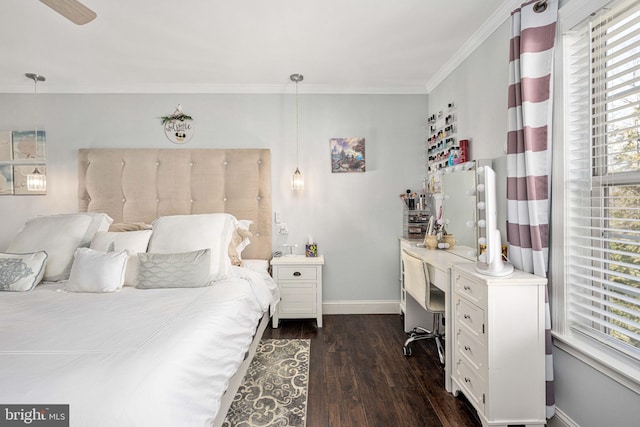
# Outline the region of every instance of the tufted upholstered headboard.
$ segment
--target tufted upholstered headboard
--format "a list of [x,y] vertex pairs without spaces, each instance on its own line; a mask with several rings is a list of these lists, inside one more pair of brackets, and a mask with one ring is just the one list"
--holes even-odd
[[158,216],[223,212],[233,214],[236,218],[254,221],[250,230],[254,235],[250,245],[243,251],[243,258],[271,259],[272,249],[272,227],[270,149],[80,149],[78,157],[78,173],[79,179],[78,198],[79,212],[104,212],[111,216],[115,222],[151,222]]

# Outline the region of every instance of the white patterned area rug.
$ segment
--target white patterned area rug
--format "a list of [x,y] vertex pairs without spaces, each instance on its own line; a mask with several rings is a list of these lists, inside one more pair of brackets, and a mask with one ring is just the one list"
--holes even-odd
[[241,385],[227,414],[223,427],[291,426],[302,427],[306,426],[306,412],[308,388],[310,347],[310,339],[266,339],[261,341]]

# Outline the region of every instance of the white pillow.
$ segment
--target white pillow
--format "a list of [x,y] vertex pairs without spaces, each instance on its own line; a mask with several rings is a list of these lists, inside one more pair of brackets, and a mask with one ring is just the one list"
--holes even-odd
[[92,217],[83,214],[75,215],[58,215],[37,217],[26,222],[25,226],[8,246],[6,253],[32,253],[44,250],[48,255],[43,278],[46,281],[56,281],[68,279],[70,269],[73,262],[73,255],[76,249],[81,246],[92,223]]
[[125,273],[125,277],[124,286],[136,286],[136,282],[138,273],[139,260],[137,254],[146,252],[152,232],[152,230],[140,230],[138,231],[116,232],[109,232],[99,231],[94,237],[89,248],[105,252],[120,251],[127,250],[130,254]]
[[[83,212],[82,215],[88,215],[91,219],[91,223],[83,239],[82,246],[88,247],[93,238],[97,232],[102,231],[107,231],[113,222],[113,219],[105,213]],[[77,215],[75,214],[62,214],[65,215]]]
[[75,253],[74,260],[69,279],[65,286],[65,290],[73,292],[113,292],[119,290],[123,285],[126,266],[129,254],[125,251],[109,252],[98,251],[88,248],[78,248]]
[[25,254],[8,254],[0,253],[0,291],[30,291],[40,282],[43,276],[45,268],[44,268],[47,257],[47,253],[42,251],[40,252]]
[[176,253],[189,252],[204,249],[211,249],[211,266],[210,271],[212,280],[219,280],[229,277],[231,273],[231,261],[228,255],[228,250],[232,234],[238,224],[234,216],[224,213],[184,215],[158,217],[153,223],[153,231],[148,249],[148,253]]
[[210,260],[211,250],[208,249],[189,252],[168,254],[162,253],[143,253],[139,255],[140,260],[140,264],[136,287],[141,289],[162,288],[171,288],[202,287],[211,285],[210,274]]
[[114,232],[101,231],[96,233],[91,242],[90,248],[106,252],[109,251],[117,251],[128,250],[135,253],[146,252],[152,232],[152,230],[138,230],[140,231]]

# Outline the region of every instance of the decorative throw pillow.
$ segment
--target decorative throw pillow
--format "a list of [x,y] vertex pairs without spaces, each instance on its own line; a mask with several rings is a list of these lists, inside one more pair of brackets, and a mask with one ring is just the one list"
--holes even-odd
[[171,288],[202,287],[211,285],[210,275],[211,253],[211,249],[206,249],[190,252],[169,254],[165,253],[143,253],[139,254],[139,264],[138,277],[136,287],[144,289],[159,288]]
[[69,279],[65,286],[65,290],[73,292],[94,292],[98,293],[107,292],[113,292],[118,290],[123,286],[125,270],[129,254],[125,251],[108,252],[99,251],[88,248],[78,248],[75,253],[74,260]]
[[127,263],[124,286],[135,286],[137,280],[139,260],[137,254],[146,252],[152,232],[152,230],[145,230],[121,232],[98,232],[94,237],[89,248],[105,252],[121,251],[125,250],[129,252],[130,256]]
[[43,251],[25,254],[10,254],[0,253],[0,290],[5,291],[31,291],[41,281],[44,274],[45,267],[45,263],[47,259],[47,253]]
[[231,263],[228,253],[228,249],[233,232],[237,226],[237,221],[232,215],[224,213],[215,213],[213,214],[179,215],[160,217],[153,222],[153,232],[149,245],[148,253],[179,253],[207,249],[211,250],[211,271],[212,280],[219,280],[228,277],[231,273]]
[[26,222],[25,226],[8,246],[6,253],[32,253],[42,251],[47,252],[48,256],[43,277],[44,281],[56,281],[68,279],[75,249],[83,245],[89,229],[92,224],[92,219],[90,215],[82,214],[70,215],[57,215],[37,217]]

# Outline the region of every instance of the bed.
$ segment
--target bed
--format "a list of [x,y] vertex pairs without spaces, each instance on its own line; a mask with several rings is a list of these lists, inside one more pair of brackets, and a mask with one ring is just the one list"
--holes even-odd
[[49,216],[28,221],[3,256],[22,257],[21,264],[31,267],[32,280],[21,284],[23,292],[0,292],[0,404],[41,405],[69,404],[69,421],[71,426],[220,426],[279,298],[277,287],[267,272],[271,251],[270,151],[265,149],[83,149],[78,152],[78,213]]

